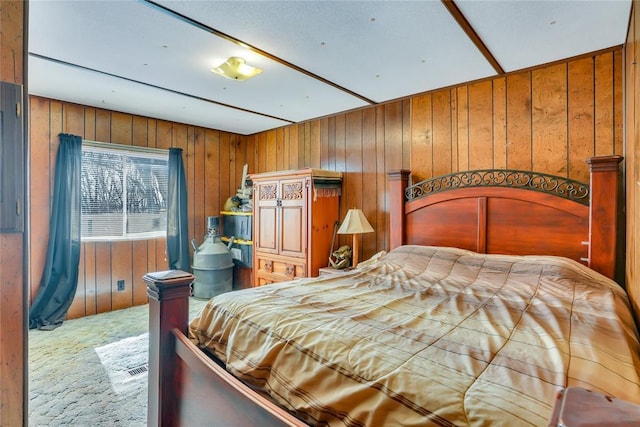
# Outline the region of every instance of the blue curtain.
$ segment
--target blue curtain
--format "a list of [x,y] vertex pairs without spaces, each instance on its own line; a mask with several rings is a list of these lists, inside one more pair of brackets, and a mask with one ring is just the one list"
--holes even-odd
[[74,298],[77,288],[81,241],[81,224],[80,220],[81,200],[81,181],[82,137],[60,133],[59,138],[60,142],[56,158],[53,201],[46,261],[37,294],[29,312],[29,328],[51,330],[61,325]]
[[187,193],[183,161],[182,156],[182,149],[178,148],[170,148],[169,154],[168,177],[167,228],[167,251],[169,264],[169,268],[179,270],[190,271],[188,228],[187,207]]

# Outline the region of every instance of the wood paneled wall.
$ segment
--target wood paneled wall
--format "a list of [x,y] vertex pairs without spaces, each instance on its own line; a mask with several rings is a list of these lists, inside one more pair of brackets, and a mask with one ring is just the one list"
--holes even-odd
[[[618,48],[531,70],[423,94],[392,102],[246,136],[156,120],[35,97],[31,98],[31,199],[30,281],[32,298],[35,293],[44,263],[58,133],[63,132],[76,134],[90,140],[164,148],[183,147],[189,194],[190,235],[200,242],[205,232],[206,216],[217,215],[227,197],[234,194],[239,184],[243,164],[248,162],[251,173],[311,167],[344,172],[341,218],[350,207],[361,207],[377,233],[362,235],[360,260],[388,248],[388,209],[386,171],[402,168],[412,169],[415,181],[450,172],[480,168],[512,168],[541,171],[588,182],[588,170],[585,159],[596,154],[621,154],[623,147],[623,122],[622,97],[623,51]],[[78,317],[146,302],[145,288],[141,278],[146,271],[166,269],[164,240],[83,244],[79,289],[69,316]],[[125,279],[125,292],[115,292],[115,283]],[[339,244],[349,244],[349,236],[341,236]]]
[[[57,133],[66,132],[105,142],[163,147],[183,147],[189,184],[190,234],[200,241],[204,231],[206,216],[215,215],[226,198],[236,191],[243,163],[249,162],[251,173],[311,166],[346,172],[341,207],[343,216],[349,207],[360,206],[378,233],[363,236],[361,259],[387,247],[386,171],[399,168],[411,168],[417,180],[448,172],[482,167],[536,169],[585,181],[588,175],[583,159],[595,154],[622,154],[622,92],[626,93],[626,133],[625,164],[627,175],[627,245],[626,282],[636,310],[640,313],[640,184],[640,120],[636,113],[636,104],[640,105],[640,85],[637,62],[640,55],[640,22],[638,2],[634,0],[626,52],[626,86],[622,87],[622,50],[616,50],[511,75],[415,96],[399,101],[282,128],[246,137],[232,134],[38,98],[31,98],[31,125],[30,224],[28,284],[33,296],[41,275],[47,238]],[[145,299],[140,277],[146,271],[166,268],[163,240],[126,243],[84,245],[79,290],[71,311],[74,316],[90,314],[132,304]],[[0,425],[21,425],[25,420],[24,331],[22,234],[0,234]],[[0,11],[0,80],[22,84],[23,2],[4,2]],[[128,281],[125,293],[112,292],[112,284],[121,277]]]
[[[31,204],[29,258],[29,279],[31,302],[36,294],[45,261],[53,194],[55,158],[59,142],[58,133],[69,133],[81,136],[85,139],[111,143],[169,149],[173,147],[182,148],[188,192],[190,238],[194,238],[201,244],[205,233],[206,217],[218,214],[225,200],[235,192],[241,178],[242,167],[246,161],[240,136],[233,134],[83,106],[37,97],[30,97],[31,136],[30,171],[31,184],[29,198]],[[87,242],[82,244],[78,290],[67,317],[74,318],[147,303],[146,287],[141,277],[147,272],[168,269],[164,239],[125,242]],[[116,291],[117,280],[125,280],[125,291]]]
[[[247,136],[247,147],[254,155],[251,173],[305,167],[316,167],[345,172],[341,205],[341,218],[350,207],[361,207],[377,233],[362,235],[361,260],[388,248],[388,217],[386,171],[402,168],[412,169],[414,182],[446,173],[481,168],[509,168],[539,171],[588,182],[589,176],[585,159],[593,155],[623,154],[623,108],[622,98],[623,53],[621,47],[611,50],[526,71],[419,95],[386,104]],[[341,238],[340,244],[349,244],[347,236]]]
[[626,230],[626,284],[636,315],[636,321],[640,323],[640,116],[640,68],[638,64],[640,57],[640,2],[633,1],[630,23],[625,51],[626,58],[625,65],[626,69],[625,78],[625,129],[626,133],[625,154],[626,186],[626,211],[627,215]]
[[[25,297],[23,242],[24,233],[0,233],[0,410],[0,426],[17,426],[26,425],[27,382],[26,377],[26,335],[25,318],[26,314]],[[0,81],[24,85],[23,53],[25,48],[24,27],[24,19],[26,15],[24,1],[3,2],[0,6]],[[8,144],[21,143],[17,141],[3,141]]]
[[[254,155],[251,172],[256,173],[278,170],[308,167],[319,168],[343,172],[343,187],[340,205],[342,219],[349,208],[356,207],[362,208],[376,233],[362,235],[361,248],[367,256],[387,247],[386,171],[391,169],[406,168],[410,166],[411,141],[410,116],[411,100],[400,101],[272,130],[246,137],[248,151]],[[339,236],[342,244],[350,244],[350,237]]]

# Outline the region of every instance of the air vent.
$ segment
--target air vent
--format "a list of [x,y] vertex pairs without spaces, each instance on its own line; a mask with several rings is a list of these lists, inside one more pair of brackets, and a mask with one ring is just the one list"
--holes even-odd
[[148,364],[144,364],[137,367],[135,367],[127,371],[128,373],[131,377],[142,374],[148,371]]

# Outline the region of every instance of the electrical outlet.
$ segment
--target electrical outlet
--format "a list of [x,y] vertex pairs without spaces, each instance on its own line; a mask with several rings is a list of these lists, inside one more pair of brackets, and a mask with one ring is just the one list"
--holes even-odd
[[117,291],[124,291],[125,289],[125,280],[118,280],[117,283]]

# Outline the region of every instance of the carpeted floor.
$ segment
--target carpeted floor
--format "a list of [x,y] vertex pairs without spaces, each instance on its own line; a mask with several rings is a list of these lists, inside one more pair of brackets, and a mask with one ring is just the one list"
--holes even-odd
[[[29,335],[29,426],[146,426],[147,404],[148,305],[144,305],[64,322],[60,327],[52,331],[30,330]],[[190,298],[190,318],[194,316],[206,302]]]

